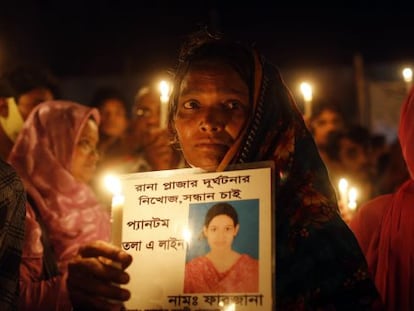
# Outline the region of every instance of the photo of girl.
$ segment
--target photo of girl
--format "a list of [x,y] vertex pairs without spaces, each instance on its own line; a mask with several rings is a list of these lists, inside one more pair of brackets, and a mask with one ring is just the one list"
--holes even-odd
[[[258,278],[259,270],[259,263],[257,258],[258,248],[258,200],[245,200],[256,203],[254,207],[248,206],[243,208],[244,217],[249,218],[256,227],[256,230],[246,223],[242,224],[245,228],[249,228],[249,238],[247,242],[245,238],[241,237],[238,239],[241,228],[240,217],[235,205],[240,202],[231,203],[225,202],[214,203],[209,207],[207,212],[204,217],[204,221],[200,229],[202,238],[208,243],[207,252],[189,259],[187,255],[187,261],[185,269],[184,288],[184,293],[247,293],[258,292],[259,288]],[[242,247],[243,244],[249,244],[251,248],[247,252],[248,247]],[[236,246],[236,238],[238,242]]]

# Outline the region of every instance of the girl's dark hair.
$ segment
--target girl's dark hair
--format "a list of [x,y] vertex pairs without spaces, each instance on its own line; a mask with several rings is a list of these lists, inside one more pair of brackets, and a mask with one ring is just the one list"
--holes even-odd
[[[174,75],[172,92],[170,97],[169,126],[170,130],[174,133],[173,119],[177,109],[179,92],[182,81],[191,67],[197,65],[212,65],[221,66],[225,65],[229,66],[237,72],[242,80],[244,81],[250,90],[252,90],[254,81],[254,56],[252,48],[238,42],[225,40],[220,34],[215,35],[210,33],[204,29],[189,36],[188,40],[182,45],[179,56],[179,61],[176,69]],[[251,102],[254,94],[250,94],[250,100]]]
[[235,227],[239,224],[238,215],[235,209],[231,204],[225,202],[221,202],[212,206],[208,211],[205,217],[204,226],[208,227],[209,224],[213,218],[219,215],[226,215],[230,217],[233,221]]

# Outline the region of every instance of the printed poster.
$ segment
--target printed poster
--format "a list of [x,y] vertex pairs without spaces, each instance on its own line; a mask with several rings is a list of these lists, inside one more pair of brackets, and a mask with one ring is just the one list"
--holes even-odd
[[128,269],[131,279],[129,284],[124,286],[132,292],[131,298],[126,304],[126,310],[196,310],[213,311],[272,310],[273,303],[272,290],[274,285],[272,277],[274,265],[272,258],[274,234],[272,230],[272,170],[267,163],[268,167],[261,167],[209,173],[202,172],[198,169],[186,169],[130,174],[121,176],[122,187],[125,198],[122,220],[122,248],[134,257],[133,262]]

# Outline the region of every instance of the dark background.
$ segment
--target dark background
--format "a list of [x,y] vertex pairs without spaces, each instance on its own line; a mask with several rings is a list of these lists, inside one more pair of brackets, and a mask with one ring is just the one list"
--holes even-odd
[[360,52],[367,64],[395,61],[405,61],[413,58],[414,47],[412,43],[414,14],[407,6],[388,3],[383,4],[362,2],[356,5],[336,3],[330,6],[319,6],[314,2],[310,3],[292,2],[289,8],[276,1],[256,1],[249,4],[230,4],[223,1],[87,1],[1,1],[0,8],[0,73],[6,68],[20,62],[35,62],[47,65],[59,76],[97,75],[140,72],[174,66],[180,42],[184,36],[204,25],[245,41],[254,43],[280,67],[297,67],[351,65],[354,54]]

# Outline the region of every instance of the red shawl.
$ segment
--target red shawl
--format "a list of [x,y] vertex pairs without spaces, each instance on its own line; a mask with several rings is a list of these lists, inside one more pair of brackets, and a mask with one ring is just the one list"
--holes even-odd
[[393,194],[382,196],[369,202],[362,206],[350,225],[366,255],[369,267],[374,276],[376,285],[385,303],[387,310],[414,310],[414,191],[414,88],[412,88],[401,109],[399,136],[403,154],[409,170],[411,178],[407,181]]

